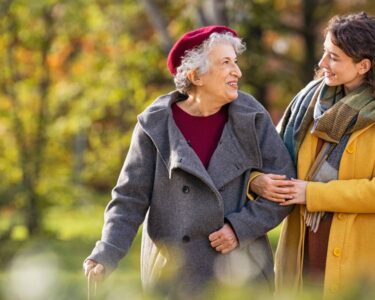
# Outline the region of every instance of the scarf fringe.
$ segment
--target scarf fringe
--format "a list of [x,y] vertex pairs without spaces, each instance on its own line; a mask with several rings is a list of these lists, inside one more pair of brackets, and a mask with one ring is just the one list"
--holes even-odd
[[316,233],[319,227],[320,222],[324,216],[325,214],[325,212],[309,212],[306,210],[304,214],[305,223],[307,227],[309,227],[312,232]]

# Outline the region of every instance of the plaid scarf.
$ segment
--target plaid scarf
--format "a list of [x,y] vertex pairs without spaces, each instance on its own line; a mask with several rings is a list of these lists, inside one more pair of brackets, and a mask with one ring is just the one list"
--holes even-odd
[[[304,138],[312,123],[312,129],[310,133],[325,141],[310,170],[306,180],[311,181],[327,182],[338,178],[338,172],[340,160],[351,133],[366,127],[375,121],[375,104],[374,97],[371,93],[371,89],[366,85],[362,85],[346,95],[342,86],[330,87],[324,84],[324,80],[320,79],[309,84],[295,97],[285,112],[281,127],[281,135],[295,163],[297,164],[298,156],[298,152]],[[325,212],[318,212],[312,213],[306,211],[305,216],[306,225],[315,233],[318,229],[320,221]]]

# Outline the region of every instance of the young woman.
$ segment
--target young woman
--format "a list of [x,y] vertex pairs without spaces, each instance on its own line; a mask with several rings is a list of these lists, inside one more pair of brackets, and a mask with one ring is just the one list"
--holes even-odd
[[363,13],[344,16],[336,16],[330,20],[325,35],[324,52],[319,64],[321,78],[310,83],[295,97],[285,114],[282,122],[281,135],[296,164],[298,180],[287,180],[282,176],[270,174],[261,174],[250,183],[252,191],[262,196],[286,206],[298,204],[284,222],[276,254],[276,283],[278,288],[294,286],[298,288],[305,284],[322,287],[326,296],[334,295],[358,283],[364,279],[375,282],[375,99],[375,19]]

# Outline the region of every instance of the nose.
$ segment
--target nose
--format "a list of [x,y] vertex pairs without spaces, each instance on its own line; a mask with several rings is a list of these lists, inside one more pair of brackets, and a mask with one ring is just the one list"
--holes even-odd
[[322,58],[320,60],[318,64],[319,68],[323,68],[327,67],[327,61],[328,55],[327,53],[323,53]]
[[232,75],[238,77],[236,78],[240,78],[242,77],[242,73],[239,67],[235,62],[233,65],[233,69],[231,73]]

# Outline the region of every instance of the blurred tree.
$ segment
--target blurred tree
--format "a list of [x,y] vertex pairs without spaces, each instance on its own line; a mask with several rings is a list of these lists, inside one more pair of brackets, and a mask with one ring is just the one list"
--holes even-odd
[[[104,190],[108,193],[109,185],[113,184],[129,143],[131,131],[138,113],[142,110],[155,85],[162,91],[162,82],[157,71],[162,52],[144,42],[148,37],[148,30],[138,29],[139,16],[144,19],[135,2],[131,1],[121,4],[110,1],[94,1],[84,0],[59,2],[47,0],[31,3],[25,0],[16,0],[2,3],[3,18],[1,22],[0,57],[4,69],[0,76],[0,125],[2,136],[0,143],[1,170],[0,205],[14,210],[13,225],[25,225],[30,236],[42,230],[44,209],[52,205],[65,205],[82,204],[91,200],[92,196],[85,187],[92,188],[94,192]],[[132,29],[137,29],[140,39],[134,43],[135,38],[130,34]],[[12,225],[4,231],[4,236],[8,236]],[[144,87],[147,80],[147,92]]]
[[[13,1],[7,1],[5,8],[6,15],[2,21],[7,32],[4,43],[3,72],[1,83],[2,92],[10,103],[10,127],[14,136],[14,144],[18,157],[18,165],[20,169],[20,189],[25,199],[23,208],[25,215],[25,223],[30,234],[36,233],[40,226],[39,200],[37,188],[41,174],[42,162],[47,141],[46,132],[49,121],[49,91],[51,83],[51,75],[47,60],[47,56],[50,50],[55,37],[54,22],[51,9],[45,8],[39,11],[38,35],[34,37],[29,36],[25,29],[30,24],[25,24],[22,18],[26,13],[20,14],[21,18],[16,15],[11,5]],[[33,71],[29,64],[36,61],[41,69]],[[27,110],[22,110],[23,102],[27,97],[31,100],[27,105]],[[30,90],[24,89],[26,85],[33,86]],[[24,122],[32,119],[31,123]],[[18,60],[22,61],[21,65]]]

